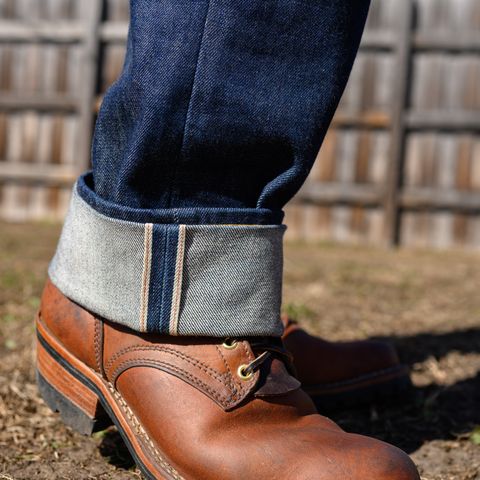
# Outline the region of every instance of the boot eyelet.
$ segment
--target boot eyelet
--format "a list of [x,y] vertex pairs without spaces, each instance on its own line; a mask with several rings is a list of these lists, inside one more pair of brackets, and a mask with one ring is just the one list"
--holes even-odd
[[253,375],[253,372],[246,373],[245,370],[247,367],[247,365],[241,365],[237,370],[237,374],[241,380],[247,381],[251,379]]
[[222,345],[225,349],[230,350],[232,350],[236,348],[238,344],[237,340],[231,339],[226,339],[223,343]]

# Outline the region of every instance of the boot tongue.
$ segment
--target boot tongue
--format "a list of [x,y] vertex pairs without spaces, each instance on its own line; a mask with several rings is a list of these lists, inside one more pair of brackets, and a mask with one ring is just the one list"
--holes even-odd
[[283,361],[275,357],[271,357],[262,366],[260,373],[260,376],[255,393],[255,397],[267,397],[284,395],[290,392],[297,390],[301,387],[301,383],[289,373]]

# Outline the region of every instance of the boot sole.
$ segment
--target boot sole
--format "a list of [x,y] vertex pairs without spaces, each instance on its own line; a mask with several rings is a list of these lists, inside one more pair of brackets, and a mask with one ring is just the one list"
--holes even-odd
[[404,365],[399,365],[394,367],[345,381],[328,384],[311,386],[303,385],[302,388],[310,395],[318,409],[322,411],[337,411],[343,409],[370,404],[381,403],[387,401],[398,401],[406,397],[413,389],[409,373],[409,368]]
[[111,425],[115,425],[139,469],[148,480],[186,480],[168,462],[153,443],[135,415],[112,385],[90,368],[67,351],[62,345],[48,330],[44,323],[37,316],[37,378],[40,395],[52,410],[59,413],[64,423],[81,434],[88,435]]

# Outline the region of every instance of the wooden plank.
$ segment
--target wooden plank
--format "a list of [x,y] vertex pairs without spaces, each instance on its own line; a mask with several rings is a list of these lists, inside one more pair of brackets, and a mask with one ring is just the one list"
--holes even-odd
[[329,239],[330,235],[330,218],[331,208],[309,204],[301,207],[304,213],[304,230],[303,234],[306,241],[322,241]]
[[414,5],[412,0],[403,0],[399,6],[398,35],[396,58],[396,79],[392,104],[391,147],[388,171],[386,182],[386,193],[384,201],[384,241],[386,245],[395,245],[399,243],[400,236],[399,231],[400,225],[398,197],[402,176],[405,147],[405,135],[404,110],[407,104],[410,73],[411,52],[411,32],[414,15]]
[[369,159],[368,176],[368,183],[379,185],[384,185],[386,176],[390,137],[386,131],[380,131],[378,132],[374,132],[373,137],[373,148]]
[[332,214],[331,218],[332,224],[332,237],[335,241],[342,242],[352,242],[351,227],[350,229],[351,221],[352,211],[349,207],[342,205],[335,205],[332,209]]
[[106,0],[107,17],[109,21],[123,21],[128,20],[129,14],[129,0]]
[[288,241],[297,241],[303,239],[303,206],[291,203],[286,206],[285,211],[286,223],[288,224],[288,228],[285,234],[285,239]]
[[9,160],[0,162],[0,180],[14,181],[20,183],[27,183],[69,185],[73,184],[77,177],[77,169],[71,166],[42,164],[38,162],[32,163],[23,163],[16,161]]
[[476,192],[470,192],[448,189],[440,189],[436,187],[405,187],[400,195],[399,201],[403,208],[419,210],[439,210],[441,209],[476,213],[480,212],[480,193]]
[[361,96],[362,82],[365,60],[367,55],[362,52],[357,56],[352,69],[348,83],[340,101],[339,106],[336,112],[336,116],[342,115],[347,117],[351,117],[355,118],[360,113],[361,107]]
[[41,112],[44,111],[50,111],[75,112],[79,106],[78,100],[75,99],[69,96],[50,94],[34,94],[20,95],[19,93],[11,94],[0,93],[0,110],[5,111],[11,111],[34,110]]
[[366,206],[376,206],[380,204],[385,190],[382,186],[363,184],[348,184],[336,182],[326,183],[313,182],[307,181],[300,191],[295,197],[294,202],[310,202],[319,205],[331,205],[340,204]]
[[464,54],[469,53],[480,53],[480,33],[472,31],[460,32],[444,32],[436,30],[437,31],[424,31],[416,32],[413,36],[413,49],[421,51],[438,51]]
[[7,116],[2,112],[0,112],[0,158],[2,158],[6,157],[6,151],[8,138],[7,137]]
[[109,44],[104,46],[103,61],[101,68],[102,68],[100,91],[103,94],[118,77],[122,70],[125,57],[125,46],[122,44]]
[[80,93],[79,132],[77,140],[78,162],[78,167],[80,171],[89,168],[94,116],[93,107],[97,88],[99,51],[100,46],[99,41],[99,30],[102,17],[103,4],[103,0],[91,0],[91,6],[86,13],[84,30],[85,34],[81,60],[83,67],[81,71],[82,75],[82,88]]
[[366,239],[366,243],[377,245],[382,244],[383,225],[384,221],[383,216],[383,212],[381,208],[370,208],[367,210],[368,228]]
[[480,191],[480,138],[476,137],[472,138],[471,157],[471,169],[470,178],[469,178],[472,190],[476,191]]
[[[327,184],[306,184],[300,191],[293,200],[293,204],[313,204],[321,206],[348,205],[354,206],[373,207],[381,204],[384,188],[361,185],[351,185],[347,186],[337,183],[329,183]],[[440,189],[436,186],[431,187],[405,187],[399,195],[399,206],[411,210],[445,210],[475,212],[480,212],[480,193],[448,189]]]
[[366,30],[364,34],[360,45],[360,49],[365,50],[383,50],[387,51],[392,50],[395,48],[397,38],[394,31],[386,30]]
[[36,21],[34,22],[17,22],[4,20],[0,20],[0,42],[30,43],[35,42],[62,43],[77,43],[81,41],[85,33],[83,25],[78,22],[67,21],[49,22]]
[[128,31],[129,26],[127,22],[105,22],[100,26],[99,31],[99,37],[103,42],[112,43],[120,43],[122,44],[126,42]]
[[329,182],[334,179],[334,160],[336,156],[337,139],[339,132],[334,129],[330,129],[327,133],[313,166],[309,176],[310,181]]
[[467,130],[472,131],[480,131],[480,111],[452,110],[435,110],[413,111],[405,112],[405,127],[411,129],[447,130],[449,131],[454,130],[463,131]]
[[368,111],[357,114],[349,114],[340,110],[334,117],[331,125],[336,128],[357,128],[380,129],[385,129],[390,127],[391,123],[391,119],[388,113],[377,111]]

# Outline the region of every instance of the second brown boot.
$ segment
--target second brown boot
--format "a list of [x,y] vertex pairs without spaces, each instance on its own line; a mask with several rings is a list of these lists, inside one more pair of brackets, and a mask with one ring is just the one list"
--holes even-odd
[[282,317],[286,329],[283,338],[285,347],[292,355],[297,377],[302,382],[302,387],[312,398],[320,411],[333,410],[395,398],[410,391],[411,385],[408,367],[401,364],[394,348],[388,343],[370,340],[349,342],[330,342],[309,334],[294,321],[286,317]]

